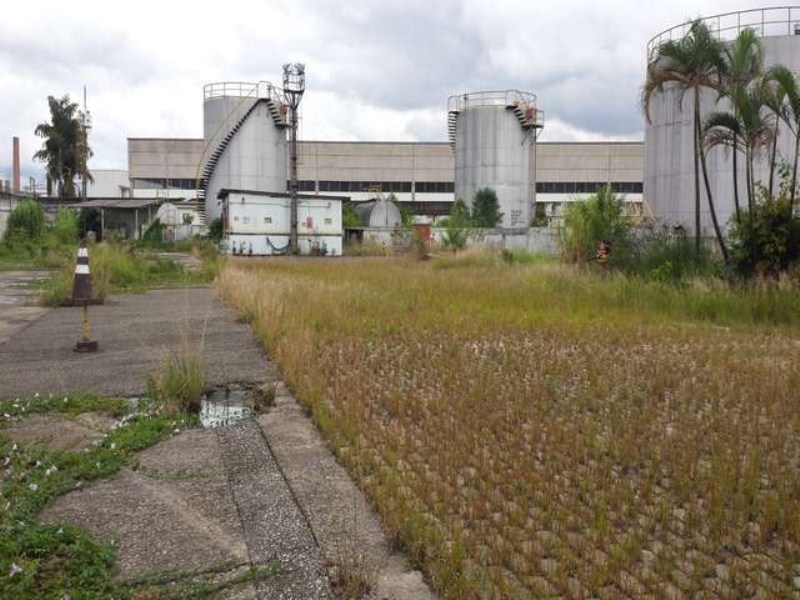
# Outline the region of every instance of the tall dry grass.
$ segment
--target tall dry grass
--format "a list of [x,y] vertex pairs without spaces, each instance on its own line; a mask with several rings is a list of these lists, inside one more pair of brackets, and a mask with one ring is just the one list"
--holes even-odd
[[686,289],[616,277],[603,280],[557,264],[509,265],[493,255],[468,255],[465,259],[431,264],[407,260],[275,261],[228,266],[218,281],[222,296],[246,316],[341,459],[375,503],[389,532],[402,544],[444,598],[609,597],[728,596],[797,597],[800,560],[800,298],[783,290],[734,290],[701,281]]

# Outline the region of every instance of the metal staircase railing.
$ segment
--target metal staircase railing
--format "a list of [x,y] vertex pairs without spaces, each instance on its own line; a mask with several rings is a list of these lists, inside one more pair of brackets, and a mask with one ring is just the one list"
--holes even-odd
[[454,110],[448,112],[448,134],[450,145],[452,150],[455,151],[456,145],[457,122],[459,111]]
[[[223,82],[204,86],[204,100],[220,97],[241,97],[240,101],[220,123],[205,148],[198,163],[196,178],[197,183],[196,195],[198,201],[199,225],[205,225],[205,202],[207,185],[221,157],[233,138],[248,118],[261,103],[265,103],[275,125],[280,128],[288,127],[287,111],[274,87],[268,82],[253,83]],[[233,120],[247,101],[252,101],[252,104],[239,119]]]

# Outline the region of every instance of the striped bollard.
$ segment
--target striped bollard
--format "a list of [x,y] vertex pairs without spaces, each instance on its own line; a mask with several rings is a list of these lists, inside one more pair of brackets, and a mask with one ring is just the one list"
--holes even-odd
[[88,313],[88,305],[92,298],[92,287],[89,263],[88,252],[85,240],[81,240],[80,247],[78,251],[74,277],[72,299],[73,305],[82,305],[83,309],[82,337],[76,344],[75,351],[84,353],[87,352],[94,352],[98,350],[98,342],[91,340],[91,328]]

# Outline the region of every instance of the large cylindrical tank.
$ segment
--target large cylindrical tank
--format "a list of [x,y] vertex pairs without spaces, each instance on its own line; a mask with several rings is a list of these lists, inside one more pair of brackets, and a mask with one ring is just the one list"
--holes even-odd
[[[649,112],[650,122],[646,121],[645,138],[645,168],[643,197],[657,218],[671,224],[680,224],[693,231],[695,220],[695,188],[693,142],[693,98],[691,92],[684,94],[681,105],[681,91],[674,85],[669,85],[652,96]],[[796,72],[800,72],[800,7],[761,9],[728,14],[702,19],[713,33],[728,45],[745,27],[751,27],[759,35],[764,51],[764,61],[766,68],[779,63]],[[707,160],[710,187],[719,222],[723,228],[729,224],[734,213],[733,149],[719,147],[708,151]],[[794,137],[785,122],[779,124],[777,163],[794,160]],[[677,40],[689,29],[688,23],[671,28],[653,38],[648,45],[648,61],[655,57],[659,45],[670,39]],[[730,104],[725,100],[718,102],[716,92],[704,91],[701,95],[701,112],[703,120],[713,111],[730,111]],[[701,171],[700,180],[700,200],[701,226],[705,235],[713,235],[709,206]],[[769,187],[770,152],[762,152],[755,157],[754,179]],[[744,152],[737,153],[738,192],[740,206],[747,208],[747,194]],[[776,168],[775,190],[779,185]]]
[[220,216],[221,206],[217,196],[220,189],[232,189],[261,192],[286,192],[288,176],[288,149],[285,114],[274,88],[268,83],[234,83],[227,82],[204,85],[204,138],[206,146],[201,164],[201,178],[205,178],[205,217],[207,222]]
[[535,194],[536,137],[542,125],[542,114],[537,109],[535,95],[514,90],[467,93],[450,97],[448,101],[449,127],[455,154],[455,198],[463,200],[470,207],[477,190],[488,187],[496,192],[503,217],[501,226],[505,228],[527,228],[530,224]]

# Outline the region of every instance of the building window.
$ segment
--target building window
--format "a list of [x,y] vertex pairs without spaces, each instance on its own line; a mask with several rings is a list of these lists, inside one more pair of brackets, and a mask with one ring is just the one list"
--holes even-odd
[[264,223],[267,224],[271,224],[272,222],[272,218],[270,217],[264,217]]

